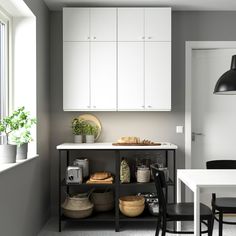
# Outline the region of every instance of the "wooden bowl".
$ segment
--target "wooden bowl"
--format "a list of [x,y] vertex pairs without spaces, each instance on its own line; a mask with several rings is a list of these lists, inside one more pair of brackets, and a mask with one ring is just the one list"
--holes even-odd
[[134,196],[130,195],[132,196],[124,196],[119,198],[119,201],[120,205],[133,207],[140,206],[144,205],[145,201],[145,198],[142,196]]
[[143,205],[133,206],[128,206],[120,204],[119,203],[119,208],[123,215],[124,214],[125,216],[132,217],[136,217],[142,214],[144,210],[145,206],[143,203]]

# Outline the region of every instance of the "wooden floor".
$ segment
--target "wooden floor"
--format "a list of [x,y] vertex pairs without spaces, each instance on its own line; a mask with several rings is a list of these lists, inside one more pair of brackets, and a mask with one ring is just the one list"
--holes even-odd
[[[78,226],[77,224],[63,225],[63,229],[60,234],[57,230],[57,219],[52,217],[41,231],[38,236],[155,236],[155,224],[151,223],[144,223],[140,222],[136,223],[134,222],[130,223],[124,222],[121,226],[121,231],[118,233],[114,232],[114,226],[112,223],[106,222],[96,224],[94,223],[83,223]],[[224,229],[223,236],[236,236],[236,226],[230,225],[224,225]],[[218,225],[215,221],[214,233],[213,231],[213,236],[218,236]],[[191,224],[187,224],[184,228],[191,228]],[[167,234],[167,236],[176,236],[173,234]]]

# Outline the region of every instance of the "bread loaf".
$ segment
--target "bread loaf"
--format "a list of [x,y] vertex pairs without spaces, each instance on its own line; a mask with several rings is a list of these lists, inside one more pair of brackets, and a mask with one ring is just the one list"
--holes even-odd
[[104,172],[97,172],[91,175],[90,179],[97,180],[103,180],[108,178],[111,177],[111,173],[103,171]]
[[118,139],[117,143],[122,143],[120,144],[125,143],[133,143],[137,144],[140,143],[140,138],[139,137],[131,136],[127,136],[123,137],[120,137],[122,138]]

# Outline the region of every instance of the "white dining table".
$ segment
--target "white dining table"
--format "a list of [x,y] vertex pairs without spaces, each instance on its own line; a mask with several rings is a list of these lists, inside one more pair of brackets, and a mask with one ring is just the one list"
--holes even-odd
[[[236,170],[226,170],[220,169],[222,170],[196,169],[177,169],[177,202],[181,202],[181,182],[183,182],[187,187],[193,191],[194,199],[194,236],[200,236],[200,194],[202,191],[207,192],[214,192],[217,188],[217,193],[220,190],[225,191],[226,189],[236,193]],[[181,228],[180,224],[177,225],[178,230]]]

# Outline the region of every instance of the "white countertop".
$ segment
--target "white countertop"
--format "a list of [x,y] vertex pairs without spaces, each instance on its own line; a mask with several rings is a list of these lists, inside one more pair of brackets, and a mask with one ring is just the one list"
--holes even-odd
[[161,145],[157,146],[115,146],[111,144],[113,143],[80,143],[82,144],[74,143],[65,143],[61,144],[56,147],[59,150],[64,150],[68,149],[71,150],[82,149],[80,150],[85,149],[89,150],[90,149],[117,150],[160,150],[176,150],[178,147],[176,145],[166,142],[161,142]]

